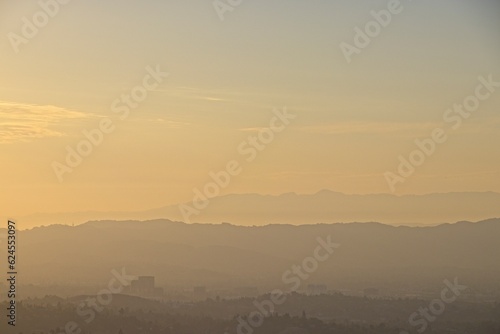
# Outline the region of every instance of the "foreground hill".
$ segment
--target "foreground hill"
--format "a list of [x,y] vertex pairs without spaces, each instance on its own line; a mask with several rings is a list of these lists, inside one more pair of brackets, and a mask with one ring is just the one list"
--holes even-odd
[[[287,295],[283,304],[273,306],[274,314],[265,313],[270,307],[259,309],[254,305],[265,303],[269,298],[269,294],[258,298],[220,299],[209,299],[193,303],[164,303],[135,297],[120,295],[113,295],[110,302],[102,312],[79,312],[77,307],[93,296],[80,296],[66,299],[51,297],[21,302],[19,308],[24,316],[15,328],[21,333],[62,333],[61,328],[70,321],[75,325],[76,332],[89,333],[149,333],[153,334],[178,333],[230,334],[239,333],[272,334],[339,334],[391,334],[423,331],[430,334],[452,333],[459,334],[477,333],[486,334],[497,334],[500,329],[500,304],[476,303],[457,301],[442,314],[424,328],[421,323],[409,323],[410,315],[420,309],[429,305],[429,300],[373,299],[345,296],[340,294],[309,296],[294,293]],[[249,316],[257,311],[264,313],[268,316],[254,327],[248,326],[256,322],[248,322]],[[0,330],[9,330],[3,321],[0,325]],[[0,307],[7,308],[6,304],[0,303]]]

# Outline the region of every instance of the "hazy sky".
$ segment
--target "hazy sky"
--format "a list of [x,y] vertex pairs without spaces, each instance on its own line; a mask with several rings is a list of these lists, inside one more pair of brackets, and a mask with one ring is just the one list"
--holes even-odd
[[[500,3],[496,1],[434,0],[402,1],[403,11],[348,64],[339,46],[343,42],[354,44],[354,28],[373,20],[370,11],[387,8],[387,1],[297,1],[244,1],[221,21],[210,0],[173,1],[73,0],[67,4],[16,53],[9,40],[9,33],[22,34],[23,16],[29,20],[41,9],[37,1],[1,0],[0,7],[0,200],[4,213],[14,216],[38,212],[145,209],[191,200],[193,188],[202,186],[209,180],[208,172],[222,170],[229,160],[245,161],[236,148],[250,135],[270,124],[273,108],[286,108],[298,117],[265,148],[252,163],[242,163],[243,170],[222,193],[311,193],[325,188],[348,193],[390,193],[384,172],[397,170],[399,155],[408,156],[415,148],[414,139],[428,137],[434,128],[442,126],[445,110],[474,93],[480,75],[500,79]],[[460,191],[500,191],[500,89],[457,129],[448,131],[448,140],[403,184],[397,185],[397,194]],[[51,166],[53,161],[65,162],[67,145],[74,147],[84,138],[82,131],[96,128],[105,116],[112,119],[116,129],[60,183]],[[111,108],[112,102],[142,82],[148,66],[166,71],[170,74],[123,122]]]

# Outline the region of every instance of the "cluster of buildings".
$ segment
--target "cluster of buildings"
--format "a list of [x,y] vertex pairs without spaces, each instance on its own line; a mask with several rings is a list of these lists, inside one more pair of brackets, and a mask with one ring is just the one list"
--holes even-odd
[[[197,286],[192,289],[193,290],[180,292],[178,296],[194,300],[202,300],[211,297],[221,296],[226,298],[251,297],[257,297],[259,294],[259,288],[251,286],[243,287],[238,287],[231,290],[209,290],[204,286]],[[132,281],[130,285],[125,289],[124,293],[131,295],[148,298],[161,298],[166,297],[164,290],[156,285],[154,276],[138,276],[136,280]],[[327,294],[330,292],[326,284],[307,284],[306,290],[301,292],[312,296],[317,295]],[[377,297],[381,295],[379,289],[373,288],[367,288],[361,291],[361,295],[368,297]],[[348,295],[352,295],[352,293],[347,293]]]

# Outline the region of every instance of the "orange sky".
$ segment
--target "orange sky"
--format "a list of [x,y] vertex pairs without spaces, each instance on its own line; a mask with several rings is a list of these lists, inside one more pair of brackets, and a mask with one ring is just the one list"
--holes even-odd
[[[343,42],[354,43],[354,28],[373,20],[370,11],[387,9],[387,1],[375,1],[362,5],[345,0],[319,3],[278,1],[271,3],[244,2],[221,21],[209,0],[173,4],[154,1],[147,4],[133,1],[75,1],[61,6],[52,19],[15,52],[8,34],[22,35],[23,17],[30,19],[41,10],[36,1],[4,1],[0,7],[0,72],[0,201],[5,215],[24,215],[36,212],[137,210],[190,201],[193,189],[209,181],[209,172],[223,169],[228,161],[242,159],[237,146],[269,125],[274,108],[285,108],[297,117],[245,167],[222,193],[311,193],[325,188],[348,193],[391,193],[383,173],[397,170],[400,155],[407,156],[415,149],[415,139],[428,138],[436,127],[445,127],[449,138],[403,183],[396,186],[396,194],[460,191],[500,191],[500,130],[500,88],[454,131],[442,120],[446,110],[474,93],[480,76],[500,79],[499,6],[495,1],[486,1],[480,5],[468,1],[404,2],[404,9],[348,64],[339,46]],[[86,138],[83,132],[98,129],[106,118],[114,129],[103,135],[102,142],[59,182],[52,163],[65,163],[68,146],[74,149]],[[131,94],[137,86],[143,87],[146,79],[147,96],[124,117],[112,104],[118,99],[123,112],[123,95]],[[156,84],[149,70],[157,68],[169,73]]]

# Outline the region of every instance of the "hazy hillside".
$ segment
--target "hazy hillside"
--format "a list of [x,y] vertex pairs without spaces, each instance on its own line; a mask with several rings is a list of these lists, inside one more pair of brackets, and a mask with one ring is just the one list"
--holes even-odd
[[[315,194],[305,195],[290,193],[277,196],[269,196],[253,194],[228,195],[211,199],[207,208],[188,218],[190,222],[217,223],[226,221],[239,225],[262,225],[279,223],[298,224],[306,224],[348,222],[367,222],[374,221],[397,225],[434,225],[444,223],[451,223],[462,220],[476,221],[500,216],[500,194],[492,192],[476,193],[472,192],[398,196],[385,194],[363,195],[351,195],[325,190]],[[118,220],[129,219],[145,220],[154,219],[166,219],[185,221],[178,205],[138,212],[89,212],[50,214],[36,214],[19,219],[24,229],[44,224],[78,224],[91,220],[114,219]],[[184,203],[192,207],[193,203]]]
[[317,238],[328,238],[341,245],[326,262],[320,263],[318,270],[312,274],[307,283],[325,283],[332,289],[360,289],[366,287],[375,287],[406,291],[440,287],[443,280],[458,277],[474,291],[498,291],[500,279],[500,243],[500,218],[475,223],[463,222],[432,227],[395,227],[374,223],[328,224],[294,226],[290,225],[272,225],[261,227],[246,227],[230,225],[188,224],[163,220],[141,222],[135,221],[109,221],[91,222],[78,226],[50,226],[20,232],[19,267],[24,283],[51,284],[106,284],[110,277],[110,270],[125,267],[128,273],[136,275],[155,275],[159,284],[166,287],[204,285],[215,288],[222,287],[256,286],[263,290],[282,285],[281,275],[294,264],[300,264],[307,257],[311,256],[318,245]]

